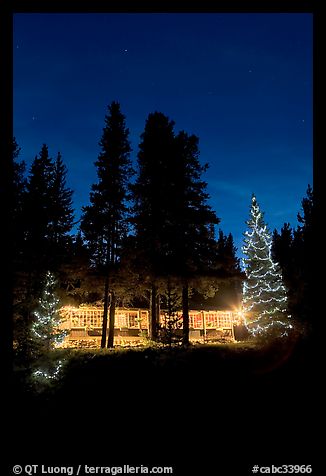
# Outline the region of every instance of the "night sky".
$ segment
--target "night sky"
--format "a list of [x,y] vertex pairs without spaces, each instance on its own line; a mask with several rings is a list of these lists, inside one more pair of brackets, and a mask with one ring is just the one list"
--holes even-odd
[[297,226],[297,215],[308,184],[312,184],[312,14],[257,14],[182,14],[120,14],[14,14],[14,135],[22,150],[20,156],[29,165],[45,142],[53,158],[60,151],[68,168],[68,184],[74,191],[74,204],[78,220],[81,206],[88,204],[90,187],[97,177],[94,162],[97,158],[107,105],[114,100],[119,101],[129,129],[134,162],[147,115],[159,110],[175,121],[175,132],[182,130],[199,135],[200,161],[209,163],[210,167],[204,178],[208,183],[210,203],[221,219],[220,227],[224,232],[233,234],[239,255],[250,207],[251,193],[255,192],[270,229],[280,229],[284,222]]

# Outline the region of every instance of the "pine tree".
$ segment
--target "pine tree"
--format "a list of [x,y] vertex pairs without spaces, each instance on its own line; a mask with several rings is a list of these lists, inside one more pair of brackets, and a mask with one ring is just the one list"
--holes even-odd
[[136,242],[143,274],[149,276],[151,281],[151,322],[150,337],[155,339],[157,327],[157,286],[159,282],[170,277],[178,279],[182,290],[183,328],[183,342],[186,346],[189,341],[189,284],[212,268],[214,261],[212,250],[216,248],[211,226],[220,221],[208,204],[207,184],[202,179],[202,175],[207,169],[207,164],[201,165],[199,161],[198,138],[194,135],[189,135],[183,131],[175,136],[174,123],[162,113],[156,112],[149,115],[146,123],[138,156],[139,175],[133,190],[135,203],[134,212],[136,235]]
[[116,272],[120,259],[123,245],[128,229],[128,185],[133,172],[129,157],[131,150],[130,144],[128,139],[129,131],[125,124],[125,117],[121,112],[119,102],[112,102],[108,108],[108,113],[105,117],[105,125],[100,143],[101,151],[95,164],[97,168],[98,183],[92,185],[92,190],[90,194],[90,205],[83,208],[83,213],[81,223],[81,230],[86,241],[90,252],[93,266],[104,275],[104,310],[101,346],[106,347],[107,319],[110,297],[110,316],[108,342],[108,347],[112,347],[114,338],[115,294],[112,283],[112,276]]
[[276,329],[276,332],[285,332],[290,325],[287,321],[287,305],[286,290],[283,284],[282,275],[278,263],[274,262],[271,254],[272,242],[272,238],[254,194],[253,193],[251,202],[250,219],[246,222],[249,228],[245,233],[243,252],[246,256],[243,260],[245,271],[247,278],[244,284],[243,295],[243,305],[246,315],[249,319],[249,328],[254,335],[263,335]]
[[199,158],[198,137],[182,131],[175,138],[176,151],[174,169],[175,178],[174,191],[171,196],[172,223],[174,233],[171,247],[174,251],[171,256],[173,263],[171,267],[176,275],[180,276],[182,283],[183,344],[189,345],[189,293],[192,282],[206,277],[206,287],[209,287],[209,282],[216,277],[216,244],[214,234],[214,226],[221,221],[208,203],[207,183],[202,178],[202,174],[208,170],[208,164],[201,164]]
[[139,272],[150,288],[150,312],[149,333],[150,339],[157,340],[159,312],[158,280],[166,269],[168,257],[167,252],[168,232],[167,228],[171,194],[171,186],[173,179],[174,145],[174,122],[160,112],[155,112],[148,115],[144,131],[141,135],[141,141],[138,154],[138,176],[135,183],[131,188],[133,197],[133,220],[135,231],[135,242],[136,254],[134,262],[134,266]]

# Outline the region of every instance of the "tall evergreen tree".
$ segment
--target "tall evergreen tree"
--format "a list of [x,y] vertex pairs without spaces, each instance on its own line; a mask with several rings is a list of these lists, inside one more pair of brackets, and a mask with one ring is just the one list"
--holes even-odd
[[128,139],[129,131],[125,124],[125,116],[121,113],[119,102],[112,102],[108,107],[108,113],[105,117],[105,125],[100,143],[101,151],[95,164],[97,168],[98,182],[92,185],[92,190],[90,194],[90,205],[83,207],[83,213],[81,223],[81,230],[87,243],[91,256],[93,266],[104,275],[104,310],[101,346],[105,348],[106,342],[108,309],[110,300],[110,316],[108,340],[108,347],[113,347],[114,337],[115,294],[112,282],[112,275],[116,270],[121,256],[122,246],[128,230],[127,220],[128,216],[128,185],[133,172],[129,158],[131,150],[130,144]]
[[67,170],[60,153],[55,161],[49,156],[48,147],[44,144],[39,155],[35,157],[31,167],[29,178],[27,185],[27,190],[24,213],[26,232],[26,254],[29,268],[38,268],[41,273],[47,270],[57,270],[63,262],[66,254],[67,245],[70,239],[68,234],[72,231],[73,221],[72,192],[66,185],[66,176]]
[[66,186],[66,169],[59,154],[57,161],[50,158],[47,145],[44,144],[39,155],[33,160],[25,190],[18,190],[22,184],[22,167],[17,167],[16,175],[17,201],[17,213],[21,218],[21,226],[23,230],[21,244],[21,248],[17,268],[20,272],[15,288],[15,339],[22,355],[26,354],[25,338],[31,323],[33,310],[42,293],[42,278],[47,271],[58,271],[67,261],[69,236],[72,226],[73,214],[71,197],[72,193]]
[[174,192],[171,197],[172,213],[172,221],[174,232],[171,248],[175,251],[172,254],[174,263],[171,267],[182,279],[183,344],[188,346],[189,340],[189,286],[192,280],[205,276],[215,276],[216,266],[215,260],[216,246],[214,232],[214,226],[220,221],[208,203],[207,183],[202,178],[202,174],[208,169],[208,164],[201,165],[199,158],[198,137],[181,131],[175,138],[175,144],[176,150],[174,170],[175,175]]
[[272,238],[254,194],[253,193],[251,202],[250,217],[247,223],[249,230],[245,232],[243,252],[246,256],[243,261],[247,278],[244,284],[243,297],[243,302],[244,310],[251,321],[249,326],[254,334],[264,334],[272,329],[277,329],[282,333],[289,325],[287,321],[286,294],[286,290],[283,284],[282,275],[278,263],[274,262],[271,254]]
[[41,275],[45,270],[51,268],[53,258],[50,251],[49,242],[49,226],[51,221],[52,201],[53,167],[53,162],[49,155],[47,144],[43,144],[41,151],[35,158],[31,166],[27,186],[27,191],[24,214],[26,231],[25,252],[27,270],[35,275],[37,280],[37,276]]
[[150,322],[149,335],[152,340],[156,340],[158,329],[159,307],[158,286],[157,282],[163,271],[163,264],[166,258],[166,231],[167,217],[171,192],[171,185],[173,178],[174,142],[174,122],[160,112],[155,112],[148,115],[139,146],[138,159],[138,174],[135,184],[131,187],[134,201],[133,214],[133,221],[135,229],[136,251],[136,267],[148,282],[151,291],[150,302]]
[[74,214],[72,199],[73,192],[66,184],[67,168],[62,159],[61,153],[59,152],[56,159],[53,164],[53,178],[51,188],[52,203],[49,226],[49,238],[53,252],[57,257],[58,261],[62,262],[65,257],[67,257],[67,252],[70,248],[72,238],[70,234],[73,226]]
[[133,190],[135,203],[134,214],[137,246],[145,274],[150,275],[151,285],[151,322],[150,337],[155,339],[157,330],[157,282],[164,277],[178,277],[182,287],[183,327],[184,344],[189,343],[189,282],[206,272],[214,262],[212,251],[215,244],[211,226],[220,222],[208,204],[207,184],[200,178],[208,165],[201,165],[199,161],[198,138],[182,131],[176,136],[174,132],[174,122],[159,111],[148,115],[138,157],[139,175]]

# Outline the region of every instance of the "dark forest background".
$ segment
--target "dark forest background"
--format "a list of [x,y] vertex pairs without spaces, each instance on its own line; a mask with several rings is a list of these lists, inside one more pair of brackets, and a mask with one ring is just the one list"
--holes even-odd
[[[189,328],[187,324],[188,309],[235,309],[241,306],[242,283],[245,278],[231,233],[225,234],[218,226],[220,219],[208,203],[207,183],[201,177],[209,166],[200,162],[197,136],[175,131],[175,122],[160,112],[149,113],[140,140],[136,166],[130,162],[129,130],[118,102],[112,102],[108,107],[99,147],[100,151],[94,163],[99,178],[90,189],[90,203],[82,208],[80,219],[76,220],[73,205],[73,191],[66,182],[67,169],[60,151],[52,158],[45,143],[28,169],[19,158],[20,147],[14,138],[12,144],[12,192],[9,203],[12,231],[14,310],[14,340],[17,347],[24,350],[33,318],[33,312],[44,288],[45,275],[49,270],[56,276],[61,304],[100,303],[104,306],[104,329],[102,346],[113,346],[114,316],[115,306],[145,307],[151,310],[150,337],[157,340],[159,309],[182,310],[185,317],[183,344],[189,343]],[[313,246],[314,196],[309,184],[298,215],[298,225],[294,227],[287,223],[279,230],[273,231],[273,258],[280,264],[285,285],[288,291],[288,311],[302,329],[310,329],[314,318],[312,310]],[[108,325],[108,343],[104,342]]]

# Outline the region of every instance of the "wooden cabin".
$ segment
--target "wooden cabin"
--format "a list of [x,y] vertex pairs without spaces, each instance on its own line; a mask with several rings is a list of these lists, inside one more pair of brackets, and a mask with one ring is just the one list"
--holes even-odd
[[[65,306],[59,311],[62,317],[61,328],[66,329],[68,332],[64,345],[71,347],[95,347],[99,346],[102,332],[103,308],[92,306],[87,306],[83,305],[79,307]],[[234,326],[238,318],[238,312],[215,310],[216,311],[194,310],[189,310],[189,334],[190,340],[202,342],[213,341],[234,341]],[[135,345],[141,342],[143,338],[147,336],[149,321],[149,311],[145,309],[127,308],[116,308],[115,315],[115,343]],[[177,323],[178,333],[182,328],[182,312],[177,312],[174,319]],[[163,327],[167,325],[167,313],[163,310],[160,311],[160,325]]]

